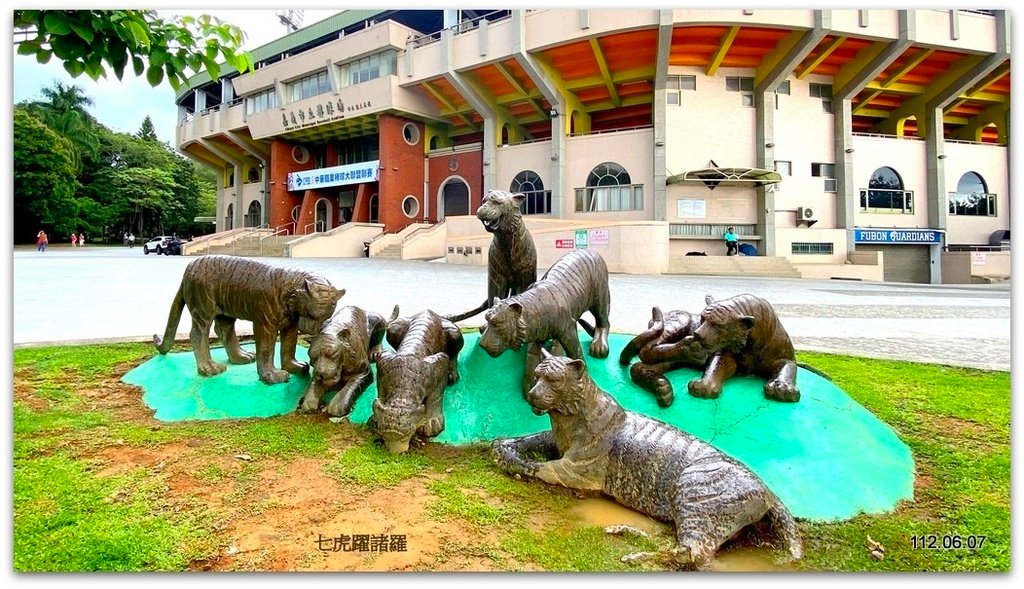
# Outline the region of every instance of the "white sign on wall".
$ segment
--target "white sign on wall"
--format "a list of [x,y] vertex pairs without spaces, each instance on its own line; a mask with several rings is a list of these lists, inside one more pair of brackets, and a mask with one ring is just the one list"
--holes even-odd
[[972,253],[972,265],[977,266],[984,266],[986,263],[986,253],[982,251],[976,251]]
[[706,218],[706,199],[679,199],[677,202],[677,218],[697,218],[702,219]]
[[379,177],[379,160],[358,163],[289,173],[287,177],[288,191],[312,189],[377,181]]

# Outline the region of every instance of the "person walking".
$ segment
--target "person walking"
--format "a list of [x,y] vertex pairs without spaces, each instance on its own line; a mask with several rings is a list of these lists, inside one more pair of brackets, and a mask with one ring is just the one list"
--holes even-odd
[[77,234],[73,231],[70,237],[71,244],[73,248],[77,246]]
[[133,233],[128,233],[127,236],[127,243],[129,248],[133,248],[135,244],[135,237]]
[[48,243],[48,239],[45,231],[41,230],[37,233],[37,251],[42,252],[46,252],[46,247]]
[[79,247],[84,247],[86,239],[84,235],[84,233],[79,233],[78,237],[78,241]]
[[723,235],[727,250],[727,256],[735,256],[738,252],[738,236],[733,231],[733,227],[728,227],[726,232]]

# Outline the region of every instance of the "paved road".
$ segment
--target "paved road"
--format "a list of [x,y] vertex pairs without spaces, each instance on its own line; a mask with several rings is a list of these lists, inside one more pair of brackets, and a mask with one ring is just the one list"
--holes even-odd
[[[646,328],[652,306],[700,311],[706,293],[720,299],[743,293],[757,294],[772,303],[798,350],[820,350],[869,357],[898,359],[1001,370],[1010,370],[1010,284],[940,286],[827,280],[614,274],[609,278],[612,301],[611,322],[613,331],[635,333]],[[32,249],[15,248],[13,255],[13,341],[15,345],[84,340],[147,340],[165,328],[169,306],[190,257],[144,255],[140,248],[90,247],[76,249],[53,247],[41,254]],[[334,284],[348,290],[342,301],[387,315],[397,303],[403,316],[428,308],[450,314],[475,307],[486,298],[486,268],[437,263],[367,259],[305,258],[300,259],[260,258],[263,262],[282,267],[296,267],[322,274]],[[189,327],[187,312],[179,326],[179,333],[186,338]],[[480,325],[483,315],[463,321],[463,325]],[[251,323],[239,322],[239,332],[251,332]]]

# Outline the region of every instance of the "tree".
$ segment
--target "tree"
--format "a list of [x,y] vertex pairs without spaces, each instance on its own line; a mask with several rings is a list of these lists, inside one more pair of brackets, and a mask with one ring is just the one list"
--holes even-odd
[[70,142],[53,131],[23,108],[14,108],[13,146],[14,192],[14,217],[15,237],[16,241],[31,241],[39,228],[44,228],[52,235],[66,235],[76,229],[77,207],[74,196],[78,186],[72,146]]
[[27,38],[15,41],[18,54],[35,56],[38,62],[47,63],[53,56],[63,61],[65,70],[75,77],[84,73],[95,80],[105,76],[109,66],[119,80],[130,62],[136,76],[145,75],[151,86],[158,86],[165,78],[176,91],[191,75],[205,69],[214,80],[219,77],[221,67],[217,60],[220,55],[228,65],[240,72],[252,71],[254,66],[251,54],[239,49],[245,36],[240,29],[208,15],[197,17],[185,16],[168,19],[159,18],[154,10],[15,10],[13,25],[16,32],[23,32]]
[[95,155],[100,146],[97,134],[98,122],[87,112],[86,107],[95,104],[78,85],[66,85],[59,81],[55,81],[52,87],[41,90],[44,101],[32,103],[27,107],[53,130],[72,142],[74,149],[74,159],[76,167],[81,169],[83,155]]
[[151,168],[129,168],[115,171],[113,177],[116,189],[134,209],[131,226],[137,227],[139,235],[145,235],[144,229],[148,226],[151,231],[162,231],[164,214],[173,214],[184,205],[175,196],[176,183],[171,172],[163,169]]
[[154,125],[150,116],[148,114],[144,120],[137,135],[141,140],[158,142],[159,140],[156,133]]

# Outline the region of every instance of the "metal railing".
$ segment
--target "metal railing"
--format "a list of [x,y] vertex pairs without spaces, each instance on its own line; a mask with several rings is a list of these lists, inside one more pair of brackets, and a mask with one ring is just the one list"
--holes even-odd
[[570,137],[578,137],[582,136],[602,134],[637,130],[648,129],[652,129],[654,125],[641,125],[637,126],[626,127],[598,130],[599,131],[580,132],[575,132],[568,135]]
[[266,223],[256,227],[250,227],[239,237],[233,240],[232,241],[232,251],[233,255],[237,255],[239,244],[240,242],[251,239],[252,235],[258,234],[261,229],[269,229],[269,224]]
[[304,225],[303,230],[303,234],[307,234],[311,233],[309,230],[312,226],[314,229],[313,233],[317,233],[325,231],[325,221],[320,220],[313,222]]
[[260,251],[260,255],[263,256],[264,254],[264,245],[266,240],[281,234],[286,234],[287,236],[288,230],[287,225],[280,227],[270,234],[259,237]]
[[734,233],[740,238],[751,238],[756,237],[756,224],[728,224],[690,223],[671,223],[669,226],[669,233],[670,237],[699,237],[703,238],[712,237],[721,239],[727,229],[732,228]]

